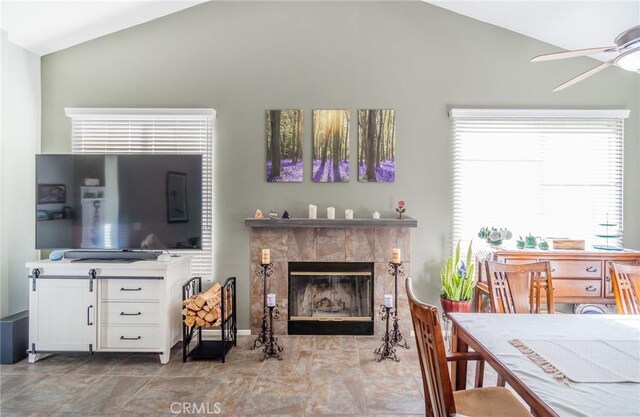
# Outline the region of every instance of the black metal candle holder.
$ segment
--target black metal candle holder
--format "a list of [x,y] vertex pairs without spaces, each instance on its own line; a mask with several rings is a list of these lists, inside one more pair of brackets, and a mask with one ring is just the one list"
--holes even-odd
[[251,349],[252,351],[257,347],[259,347],[267,344],[268,338],[268,318],[266,298],[267,296],[267,278],[271,276],[273,272],[273,268],[271,264],[260,263],[260,267],[256,273],[257,276],[263,276],[263,310],[262,323],[261,330],[258,336],[255,340]]
[[273,319],[279,319],[279,311],[276,304],[276,306],[267,306],[268,311],[269,323],[266,342],[265,341],[263,351],[264,355],[260,362],[270,358],[275,358],[279,360],[283,360],[279,353],[283,351],[283,348],[279,346],[277,342],[278,338],[274,336],[273,327]]
[[394,307],[388,307],[381,304],[379,314],[384,322],[386,320],[386,329],[383,338],[383,344],[373,352],[378,356],[377,361],[380,362],[385,359],[391,359],[397,362],[401,361],[397,356],[395,346],[392,339],[393,335],[389,325],[391,320],[397,323],[396,311]]
[[404,270],[402,262],[395,263],[390,261],[388,273],[394,277],[394,306],[395,308],[393,316],[393,328],[391,336],[391,342],[394,346],[398,346],[409,350],[409,346],[406,339],[404,338],[399,329],[398,319],[397,315],[398,299],[398,276],[404,276]]

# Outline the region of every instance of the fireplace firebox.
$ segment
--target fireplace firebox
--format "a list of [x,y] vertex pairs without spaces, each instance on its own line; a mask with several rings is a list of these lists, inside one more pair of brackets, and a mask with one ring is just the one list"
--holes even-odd
[[294,335],[373,335],[374,330],[373,317],[373,288],[374,267],[373,263],[346,262],[290,262],[288,278],[288,333]]

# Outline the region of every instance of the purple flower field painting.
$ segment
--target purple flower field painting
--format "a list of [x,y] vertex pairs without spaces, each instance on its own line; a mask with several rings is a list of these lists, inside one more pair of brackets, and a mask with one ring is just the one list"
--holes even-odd
[[[279,176],[273,178],[272,182],[302,182],[303,178],[303,160],[298,160],[296,164],[290,159],[281,160],[280,172]],[[267,178],[270,178],[272,163],[272,161],[267,161],[267,165],[266,170]]]
[[313,110],[313,137],[312,146],[313,150],[312,165],[312,180],[315,182],[349,182],[349,110]]
[[302,110],[268,110],[266,113],[266,121],[265,132],[267,149],[266,178],[268,182],[303,182],[303,172],[302,145],[303,131]]
[[315,159],[313,162],[313,175],[312,180],[315,182],[349,182],[349,160],[343,160],[339,161],[339,166],[337,172],[334,168],[332,159],[327,160],[323,167],[321,159]]
[[358,115],[358,182],[395,182],[395,114],[394,110],[373,109],[375,110],[359,110]]

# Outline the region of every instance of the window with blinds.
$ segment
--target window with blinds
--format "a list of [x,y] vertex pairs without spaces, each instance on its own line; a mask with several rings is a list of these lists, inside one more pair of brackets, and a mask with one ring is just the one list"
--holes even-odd
[[203,158],[202,199],[202,250],[187,250],[173,251],[188,254],[193,257],[192,268],[193,276],[212,277],[212,157],[213,125],[216,110],[210,109],[126,109],[66,108],[66,115],[72,119],[72,153],[125,154],[200,154]]
[[[480,227],[505,227],[512,231],[515,238],[531,233],[535,236],[585,239],[588,245],[607,243],[596,235],[615,235],[607,242],[611,246],[621,246],[623,226],[623,142],[624,120],[630,113],[626,110],[524,110],[454,109],[450,111],[453,133],[453,239],[467,245],[469,240],[476,238]],[[607,228],[603,223],[616,224]]]

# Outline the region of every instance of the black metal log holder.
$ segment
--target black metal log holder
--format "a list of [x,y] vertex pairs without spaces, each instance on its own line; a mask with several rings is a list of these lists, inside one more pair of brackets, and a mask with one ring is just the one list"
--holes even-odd
[[283,351],[283,348],[279,346],[277,342],[278,338],[274,336],[273,327],[273,319],[279,319],[279,312],[277,304],[276,306],[267,306],[268,311],[269,323],[267,334],[267,339],[264,345],[263,351],[264,355],[260,362],[270,358],[275,358],[279,360],[283,360],[279,353]]
[[[187,362],[187,358],[200,359],[220,359],[224,364],[226,356],[231,348],[237,344],[236,303],[236,277],[231,277],[226,279],[221,289],[221,322],[220,326],[221,340],[202,340],[202,328],[196,325],[190,328],[183,323],[182,340],[183,362]],[[182,299],[183,301],[194,295],[202,292],[202,281],[201,277],[194,277],[185,283],[182,287]],[[231,306],[227,305],[227,299],[231,299]],[[191,345],[195,340],[195,345],[190,349]]]
[[398,299],[398,276],[404,276],[404,270],[402,262],[395,263],[390,261],[388,273],[394,277],[394,302],[393,325],[393,329],[391,335],[391,342],[394,346],[398,346],[409,350],[409,346],[406,339],[404,338],[399,329],[398,319],[397,315]]
[[252,350],[256,349],[256,347],[265,346],[269,340],[268,333],[268,321],[267,304],[266,300],[267,296],[267,279],[271,276],[273,272],[272,264],[259,263],[260,267],[256,273],[257,276],[262,276],[263,280],[263,310],[262,323],[261,330],[258,336],[255,340],[251,349]]
[[396,311],[394,307],[388,307],[381,304],[379,314],[382,320],[386,322],[386,329],[383,338],[383,344],[373,352],[378,356],[377,361],[380,362],[385,359],[391,359],[397,362],[401,361],[397,356],[395,346],[392,339],[392,333],[390,330],[390,321],[393,320],[395,324],[397,322]]

